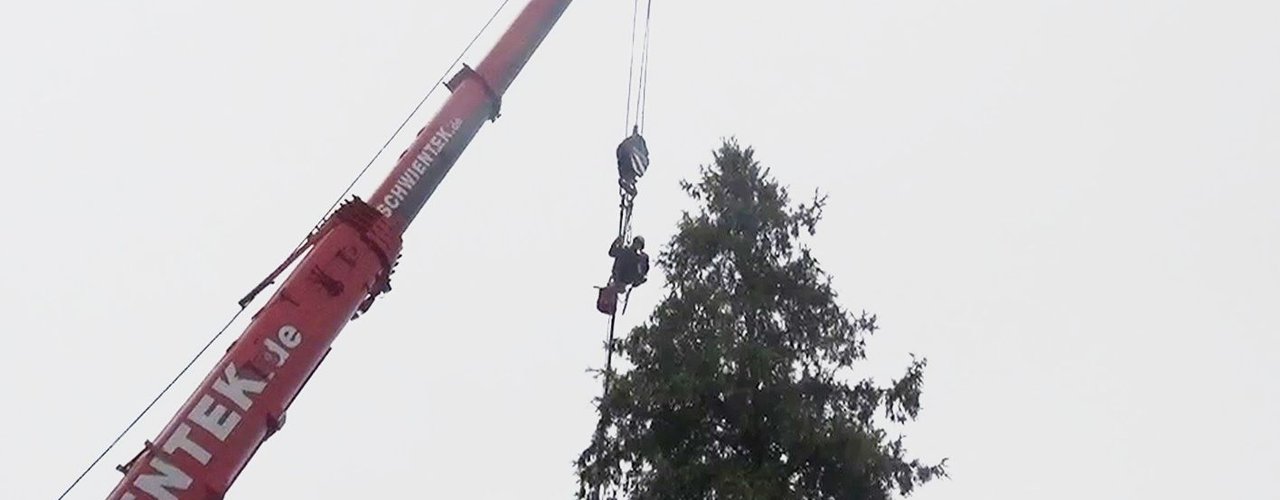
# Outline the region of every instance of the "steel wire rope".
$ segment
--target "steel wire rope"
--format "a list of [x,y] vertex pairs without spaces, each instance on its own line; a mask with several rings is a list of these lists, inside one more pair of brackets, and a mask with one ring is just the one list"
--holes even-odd
[[635,55],[636,25],[638,20],[639,4],[639,0],[633,0],[633,17],[631,23],[632,32],[631,30],[630,52],[627,93],[626,112],[624,124],[624,136],[630,134],[632,127],[631,119],[632,101],[632,91],[635,86],[634,69],[635,71]]
[[639,85],[637,101],[637,120],[638,128],[640,132],[644,131],[647,106],[647,89],[649,58],[651,15],[652,0],[647,0],[646,10],[644,24],[644,36],[642,44]]

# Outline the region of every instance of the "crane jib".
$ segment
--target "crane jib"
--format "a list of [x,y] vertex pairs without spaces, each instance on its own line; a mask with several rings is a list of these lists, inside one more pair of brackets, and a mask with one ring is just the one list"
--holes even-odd
[[[265,283],[269,283],[292,262],[294,266],[259,312],[152,442],[119,470],[124,474],[107,500],[204,500],[223,497],[261,445],[283,426],[285,413],[329,352],[333,342],[349,321],[366,311],[374,298],[389,289],[389,279],[402,248],[401,235],[486,121],[496,117],[502,95],[566,9],[572,0],[531,0],[474,71],[467,67],[448,86],[453,93],[397,162],[393,170],[366,203],[358,198],[345,203]],[[261,285],[240,302],[243,308],[265,286]]]

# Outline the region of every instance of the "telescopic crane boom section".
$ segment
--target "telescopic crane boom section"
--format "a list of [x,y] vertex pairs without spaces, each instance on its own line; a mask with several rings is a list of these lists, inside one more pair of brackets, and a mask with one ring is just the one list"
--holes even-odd
[[368,203],[356,198],[343,204],[308,240],[310,248],[239,337],[154,440],[128,463],[117,468],[125,474],[108,500],[202,500],[221,499],[264,441],[283,426],[287,409],[330,350],[331,343],[352,317],[367,309],[375,296],[389,289],[389,278],[400,252],[402,234],[486,120],[497,118],[502,96],[572,0],[532,0],[476,68],[464,67],[447,85],[453,93],[404,154]]

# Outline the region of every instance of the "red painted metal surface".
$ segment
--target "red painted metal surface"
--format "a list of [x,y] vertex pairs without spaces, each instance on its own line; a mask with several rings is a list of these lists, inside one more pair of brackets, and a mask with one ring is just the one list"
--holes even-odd
[[500,105],[499,99],[568,6],[570,0],[533,0],[476,68],[464,70],[449,83],[453,93],[434,119],[421,130],[416,140],[401,157],[393,171],[376,191],[370,202],[399,227],[406,227],[413,219],[453,165],[459,155],[487,119],[496,118]]
[[310,247],[277,290],[163,430],[132,461],[118,468],[125,474],[108,499],[210,500],[222,498],[259,447],[284,424],[285,412],[330,350],[330,345],[351,318],[368,307],[374,297],[389,289],[387,285],[401,246],[400,237],[485,121],[496,117],[500,98],[568,6],[571,0],[532,0],[476,69],[466,68],[450,82],[451,96],[402,157],[368,204],[358,198],[345,203],[312,238]]

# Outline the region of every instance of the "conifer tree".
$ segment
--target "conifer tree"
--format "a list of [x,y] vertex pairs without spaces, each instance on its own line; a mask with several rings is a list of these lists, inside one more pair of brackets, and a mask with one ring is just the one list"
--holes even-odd
[[901,437],[891,438],[876,420],[878,414],[899,425],[917,418],[925,360],[914,360],[901,377],[882,386],[869,379],[849,383],[853,366],[865,357],[865,338],[877,330],[875,316],[851,314],[838,304],[829,277],[800,239],[813,235],[821,218],[825,197],[793,206],[786,190],[754,158],[754,151],[728,139],[713,155],[714,164],[702,168],[700,181],[681,185],[700,207],[683,215],[676,232],[656,260],[666,278],[667,294],[645,323],[614,342],[615,354],[633,367],[612,377],[607,395],[600,400],[601,424],[576,463],[580,499],[619,498],[634,500],[842,499],[876,500],[909,494],[919,485],[946,474],[944,463],[924,464],[907,456]]

